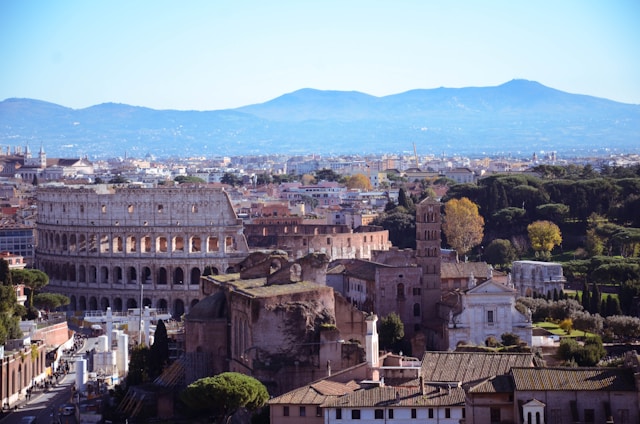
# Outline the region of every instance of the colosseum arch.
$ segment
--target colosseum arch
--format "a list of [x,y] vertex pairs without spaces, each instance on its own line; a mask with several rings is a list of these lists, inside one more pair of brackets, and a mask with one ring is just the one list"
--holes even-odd
[[78,281],[82,283],[85,283],[86,281],[86,269],[84,265],[79,265],[78,270]]
[[177,252],[184,252],[185,248],[184,237],[180,236],[177,236],[173,238],[173,242],[172,251]]
[[160,267],[158,270],[158,277],[157,284],[164,285],[166,285],[168,281],[167,275],[167,271],[165,267]]
[[137,271],[135,267],[132,266],[128,268],[127,277],[127,283],[134,284],[137,282]]
[[107,297],[103,297],[101,300],[100,305],[100,310],[104,311],[110,306],[110,302],[108,298]]
[[91,296],[89,299],[89,310],[96,311],[94,310],[98,310],[98,304],[97,300],[95,296]]
[[173,309],[173,313],[172,315],[174,319],[180,319],[181,316],[185,313],[185,309],[184,302],[182,299],[176,299],[175,301],[174,299]]
[[144,298],[143,301],[143,307],[150,307],[152,306],[152,302],[151,299],[147,298]]
[[144,267],[142,270],[142,283],[147,284],[153,283],[152,282],[152,273],[150,267]]
[[116,266],[113,270],[113,283],[120,284],[124,283],[123,282],[123,272],[121,267],[120,266]]
[[137,308],[137,303],[136,299],[130,298],[126,300],[128,301],[127,302],[126,305],[127,309],[133,309]]
[[112,239],[112,251],[117,253],[121,253],[124,252],[124,244],[122,236],[117,236]]
[[208,246],[207,251],[210,252],[217,252],[219,249],[219,244],[218,237],[209,237],[208,240]]
[[166,299],[162,298],[157,301],[157,308],[163,310],[167,310],[168,308],[168,304]]
[[70,263],[68,268],[69,272],[68,277],[69,275],[69,281],[75,282],[77,281],[76,276],[76,268],[74,264]]
[[78,308],[75,310],[86,311],[87,309],[87,302],[85,296],[80,296],[79,299],[78,304]]
[[128,236],[126,240],[126,249],[128,253],[133,253],[137,252],[137,238],[134,236]]
[[180,285],[184,284],[184,272],[182,268],[183,267],[176,267],[174,271],[173,282],[173,284],[178,284]]
[[199,299],[193,299],[190,303],[190,308],[192,308],[197,304],[199,303]]
[[70,302],[68,306],[68,310],[74,311],[77,310],[77,300],[75,295],[73,295],[69,297],[70,301]]
[[101,266],[100,269],[100,283],[108,284],[109,282],[109,270],[107,266]]
[[199,284],[200,282],[201,273],[199,268],[198,267],[194,267],[191,271],[190,284],[195,285]]
[[97,281],[97,268],[94,266],[90,266],[89,269],[89,275],[88,277],[89,281],[87,282],[92,283],[96,283]]
[[113,309],[116,311],[122,311],[123,307],[123,302],[121,298],[120,297],[116,297],[113,301]]

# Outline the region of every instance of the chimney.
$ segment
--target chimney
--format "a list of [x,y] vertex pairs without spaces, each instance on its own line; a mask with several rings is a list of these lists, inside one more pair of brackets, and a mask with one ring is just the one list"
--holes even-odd
[[378,318],[374,313],[366,318],[367,331],[366,336],[366,343],[365,347],[366,351],[366,360],[370,367],[378,368],[379,364],[379,343],[377,331],[377,322]]

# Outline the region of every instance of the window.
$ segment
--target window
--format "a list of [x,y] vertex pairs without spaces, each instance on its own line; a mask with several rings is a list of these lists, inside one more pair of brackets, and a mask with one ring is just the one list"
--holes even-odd
[[415,317],[419,317],[420,315],[420,305],[419,303],[415,303],[413,307],[413,316]]
[[491,407],[493,408],[490,408],[490,421],[492,424],[495,423],[500,423],[501,419],[501,415],[500,408],[495,407]]
[[494,311],[492,310],[488,310],[487,313],[487,323],[489,324],[493,324],[494,322]]
[[417,418],[417,409],[413,408],[411,410],[411,418],[413,419]]
[[414,287],[412,290],[413,295],[416,296],[420,296],[421,294],[421,288],[417,287]]
[[306,407],[304,406],[300,406],[299,409],[299,416],[304,417],[306,416]]
[[428,418],[434,418],[434,410],[433,408],[429,408],[428,411]]
[[335,416],[336,419],[342,419],[342,412],[341,408],[337,408],[335,412],[336,413]]
[[389,409],[388,412],[388,418],[390,419],[394,419],[394,411],[393,409]]
[[289,406],[284,406],[283,409],[283,416],[287,416],[287,418],[290,414],[289,410]]
[[451,418],[451,409],[449,408],[445,408],[445,418]]
[[587,423],[594,423],[595,421],[595,410],[593,409],[585,409],[584,412],[584,422]]
[[321,417],[322,415],[322,408],[320,407],[316,407],[316,417]]
[[374,418],[377,419],[384,419],[384,410],[382,409],[375,409],[374,412]]
[[466,418],[466,410],[463,406],[462,411],[462,418]]
[[361,415],[360,413],[361,411],[357,409],[355,409],[351,411],[351,419],[354,420],[359,420]]

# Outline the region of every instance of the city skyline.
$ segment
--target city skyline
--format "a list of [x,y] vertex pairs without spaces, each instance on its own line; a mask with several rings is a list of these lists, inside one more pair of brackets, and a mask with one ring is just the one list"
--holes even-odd
[[443,4],[416,1],[392,2],[295,2],[261,3],[253,1],[219,2],[90,2],[66,0],[53,3],[38,1],[4,1],[0,6],[0,58],[5,65],[0,80],[0,99],[14,97],[38,99],[77,109],[108,102],[162,109],[195,110],[218,110],[260,103],[303,88],[362,92],[379,97],[418,88],[496,86],[515,78],[529,79],[566,92],[601,97],[624,103],[640,104],[640,55],[635,54],[640,36],[640,3],[630,0],[613,1],[517,2],[454,1]]

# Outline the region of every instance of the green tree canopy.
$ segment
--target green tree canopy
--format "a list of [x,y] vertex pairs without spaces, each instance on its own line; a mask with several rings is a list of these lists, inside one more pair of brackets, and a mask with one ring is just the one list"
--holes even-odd
[[181,393],[180,398],[191,410],[200,416],[207,415],[213,415],[218,423],[227,423],[234,414],[241,409],[252,411],[264,406],[269,398],[269,394],[265,386],[255,378],[237,372],[225,372],[212,377],[206,377],[192,383]]
[[58,293],[39,293],[34,296],[33,301],[35,306],[40,309],[50,310],[54,310],[59,307],[67,305],[70,303],[70,299],[66,296]]
[[16,269],[11,271],[14,284],[24,284],[29,290],[29,304],[28,302],[29,309],[33,309],[33,304],[34,296],[38,291],[49,283],[49,278],[47,274],[37,269]]
[[396,207],[389,213],[383,213],[374,219],[373,224],[380,226],[389,231],[389,239],[394,246],[401,248],[415,248],[415,233],[416,229],[415,224],[415,216],[409,213],[402,207]]
[[189,183],[205,183],[206,181],[199,177],[193,176],[179,175],[174,178],[174,181],[180,184]]
[[324,169],[317,170],[315,173],[316,180],[319,181],[337,182],[341,180],[342,176],[333,171],[334,170],[324,168]]
[[495,239],[484,249],[484,259],[487,263],[498,266],[503,267],[517,259],[517,253],[511,242],[505,239]]
[[404,325],[399,316],[394,312],[393,312],[378,321],[378,328],[380,348],[384,350],[393,350],[398,343],[404,338]]
[[227,172],[225,172],[221,178],[221,183],[229,185],[233,187],[242,185],[242,180],[238,176],[233,173]]

